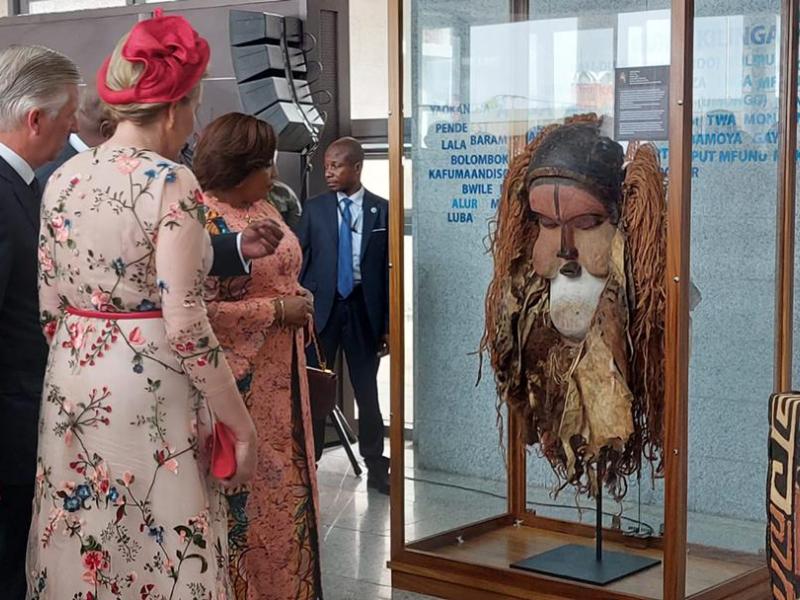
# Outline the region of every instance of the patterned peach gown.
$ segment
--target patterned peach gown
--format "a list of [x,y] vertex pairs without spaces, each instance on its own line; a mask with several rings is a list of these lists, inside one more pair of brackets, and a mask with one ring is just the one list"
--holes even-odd
[[231,577],[237,600],[317,600],[321,596],[317,509],[317,491],[312,428],[307,384],[303,331],[278,326],[273,305],[274,298],[298,294],[302,254],[297,238],[282,221],[279,212],[265,201],[244,209],[234,208],[207,196],[208,226],[212,234],[243,230],[251,221],[273,218],[282,225],[284,236],[274,255],[253,262],[250,276],[211,281],[216,299],[209,303],[209,315],[257,428],[259,444],[259,464],[254,482],[244,488],[228,495],[230,507],[229,543],[231,555]]
[[39,253],[40,300],[43,324],[51,342],[41,407],[36,495],[29,539],[28,566],[29,600],[232,600],[228,585],[226,509],[221,491],[209,478],[205,443],[211,423],[207,397],[236,397],[236,383],[209,324],[204,303],[205,283],[212,256],[199,187],[191,171],[152,152],[103,146],[72,158],[52,175],[43,198]]

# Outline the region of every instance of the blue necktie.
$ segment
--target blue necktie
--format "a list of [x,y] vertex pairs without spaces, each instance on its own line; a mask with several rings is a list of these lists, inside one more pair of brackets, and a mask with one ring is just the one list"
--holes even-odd
[[342,218],[339,230],[338,261],[337,291],[342,298],[347,298],[352,292],[354,285],[353,260],[352,239],[352,217],[350,209],[353,202],[351,198],[343,198],[341,202],[343,206],[341,213]]

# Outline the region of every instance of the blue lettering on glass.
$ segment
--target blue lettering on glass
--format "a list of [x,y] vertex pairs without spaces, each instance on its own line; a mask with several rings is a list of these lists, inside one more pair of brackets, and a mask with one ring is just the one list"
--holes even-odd
[[714,162],[717,151],[701,150],[692,150],[692,162],[710,163]]
[[437,122],[435,125],[435,133],[467,133],[467,125],[464,123],[457,123]]
[[464,150],[467,148],[465,140],[444,140],[444,138],[441,142],[441,150]]
[[428,178],[432,180],[463,180],[467,179],[478,180],[502,180],[505,176],[508,170],[504,168],[455,168],[453,169],[428,169]]
[[767,103],[767,96],[764,94],[746,94],[743,98],[743,103],[748,106],[766,107]]
[[744,115],[744,119],[745,125],[771,125],[777,123],[778,121],[777,113],[773,112],[768,113],[752,113]]
[[493,194],[493,184],[462,184],[462,194],[468,195],[477,194]]
[[753,162],[757,163],[762,162],[766,162],[771,159],[769,153],[754,149],[752,150],[733,150],[719,151],[719,162],[729,163],[738,162],[744,163]]
[[753,138],[754,143],[759,144],[776,144],[778,140],[778,135],[777,131],[769,131],[762,133],[754,133]]
[[743,55],[743,66],[750,67],[761,67],[774,65],[776,60],[775,53],[769,54],[761,54]]
[[742,137],[741,132],[737,131],[735,132],[718,132],[694,134],[692,137],[692,143],[695,145],[713,145],[736,144],[742,144]]
[[447,223],[466,224],[474,222],[474,218],[472,213],[468,213],[460,212],[456,213],[452,212],[447,212]]
[[[692,167],[691,172],[692,179],[693,178],[695,178],[699,176],[699,168],[697,167]],[[661,169],[665,176],[668,176],[669,170],[668,166]]]
[[434,113],[447,113],[454,114],[452,113],[463,114],[471,114],[471,108],[469,104],[454,105],[456,106],[448,105],[432,105],[428,108]]
[[715,125],[718,126],[732,126],[736,124],[734,115],[729,113],[723,113],[721,114],[718,113],[706,115],[707,119],[707,124],[711,126]]
[[474,198],[456,198],[452,200],[451,209],[465,209],[472,210],[478,208],[478,200]]
[[745,46],[754,45],[766,45],[773,44],[775,41],[777,29],[775,25],[770,26],[758,25],[757,26],[744,28],[744,37],[743,42]]
[[474,146],[485,145],[508,145],[508,140],[507,136],[497,136],[489,134],[470,135],[470,144]]
[[460,155],[451,155],[450,160],[450,165],[499,165],[508,164],[508,154],[462,154]]

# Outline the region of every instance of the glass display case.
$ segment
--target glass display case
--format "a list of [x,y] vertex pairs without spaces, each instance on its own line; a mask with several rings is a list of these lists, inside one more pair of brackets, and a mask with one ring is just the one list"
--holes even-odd
[[[444,598],[493,600],[503,598],[771,599],[766,546],[767,409],[771,392],[791,389],[795,194],[795,135],[780,135],[782,123],[796,122],[797,12],[778,0],[692,1],[647,0],[590,2],[579,0],[409,0],[390,3],[390,174],[393,200],[403,196],[403,134],[412,141],[405,160],[413,160],[411,225],[413,279],[392,266],[392,347],[413,351],[414,372],[406,371],[403,351],[392,353],[392,416],[401,415],[413,404],[413,439],[403,436],[403,419],[392,419],[392,585]],[[494,270],[491,247],[504,180],[514,159],[547,126],[586,112],[603,116],[602,132],[628,149],[633,139],[654,144],[668,184],[665,211],[663,452],[627,477],[624,493],[601,494],[602,505],[562,483],[537,444],[526,444],[524,419],[500,401],[490,362],[479,352],[487,311],[487,292]],[[599,536],[605,552],[652,560],[651,566],[602,585],[579,580],[585,569],[577,564],[559,575],[522,570],[517,563],[572,544],[594,550]],[[392,203],[392,265],[403,265],[403,203]],[[399,315],[414,314],[409,330]]]

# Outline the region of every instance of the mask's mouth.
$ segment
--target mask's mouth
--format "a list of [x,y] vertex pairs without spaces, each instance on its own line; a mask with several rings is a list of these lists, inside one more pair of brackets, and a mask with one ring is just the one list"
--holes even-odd
[[563,275],[569,278],[575,278],[580,277],[582,270],[581,265],[576,261],[572,260],[565,263],[561,268],[559,272]]
[[598,305],[601,293],[605,287],[607,279],[595,277],[578,266],[578,275],[567,276],[563,271],[570,263],[566,263],[557,276],[550,280],[550,317],[555,328],[565,337],[579,341],[585,338]]

